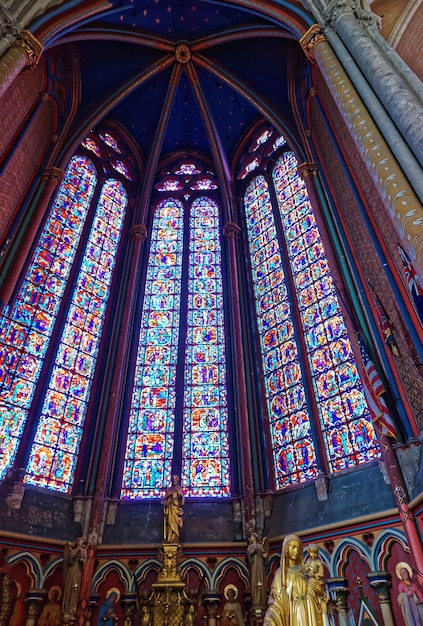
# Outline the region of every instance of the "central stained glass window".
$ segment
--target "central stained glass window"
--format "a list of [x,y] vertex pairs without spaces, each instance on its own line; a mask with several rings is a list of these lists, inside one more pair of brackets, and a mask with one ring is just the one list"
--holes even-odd
[[[221,232],[218,203],[207,195],[193,195],[192,190],[203,193],[216,187],[211,175],[202,173],[195,163],[186,161],[156,184],[156,190],[164,193],[179,191],[178,198],[170,196],[159,202],[155,208],[139,337],[139,343],[132,398],[121,497],[126,498],[161,497],[165,486],[170,485],[173,457],[182,454],[181,483],[187,496],[230,496],[228,419],[221,249]],[[175,433],[182,430],[182,450],[175,450]]]

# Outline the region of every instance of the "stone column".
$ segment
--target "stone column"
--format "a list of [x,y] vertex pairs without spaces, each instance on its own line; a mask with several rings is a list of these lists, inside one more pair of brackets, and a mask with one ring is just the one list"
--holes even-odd
[[115,321],[117,325],[117,336],[112,338],[110,344],[115,346],[115,352],[108,355],[113,370],[112,374],[111,391],[105,399],[105,405],[98,414],[98,425],[103,429],[101,438],[95,445],[92,474],[89,478],[88,493],[90,502],[88,515],[89,519],[85,521],[88,528],[89,558],[82,573],[77,620],[78,626],[85,626],[90,608],[90,601],[91,583],[95,568],[95,557],[98,545],[102,540],[102,535],[104,528],[104,513],[110,511],[111,501],[107,499],[107,490],[111,459],[111,453],[114,442],[113,435],[116,416],[116,407],[119,402],[119,384],[123,369],[122,363],[127,345],[130,324],[132,317],[134,302],[133,296],[138,276],[138,269],[141,265],[143,246],[148,232],[143,224],[137,224],[130,229],[129,236],[129,243],[127,250],[128,274],[124,273],[121,277],[121,290],[120,294],[123,304],[120,319]]
[[[406,65],[398,70],[389,58],[386,42],[378,35],[377,30],[380,25],[380,18],[373,13],[363,0],[359,2],[352,0],[336,0],[330,3],[324,12],[328,26],[333,28],[360,68],[380,100],[388,111],[422,166],[423,164],[423,104],[420,85],[420,93],[415,93],[419,89],[417,77],[407,79],[405,75],[412,72]],[[379,43],[375,38],[381,39]]]
[[132,626],[134,613],[135,613],[136,603],[136,593],[127,593],[123,595],[121,601],[124,613],[124,626]]
[[207,626],[217,626],[219,620],[218,613],[218,608],[221,601],[221,593],[217,591],[210,590],[203,595],[203,603],[206,609],[207,617]]
[[423,275],[423,207],[363,103],[343,67],[337,58],[320,27],[315,25],[301,38],[300,43],[311,62],[316,63],[326,81],[343,118],[360,152],[399,233],[401,240],[408,243],[411,254]]
[[91,626],[91,619],[94,612],[97,608],[99,603],[99,594],[94,593],[92,594],[91,594],[88,601],[88,605],[86,615],[86,619],[85,626]]
[[42,171],[40,182],[21,225],[20,231],[10,243],[8,253],[0,274],[0,302],[4,303],[8,303],[15,287],[22,269],[26,261],[35,236],[41,223],[56,188],[62,181],[64,173],[61,169],[54,167]]
[[42,45],[28,30],[23,30],[17,38],[0,59],[0,96],[4,93],[16,77],[23,69],[35,67],[40,60],[43,49]]
[[391,577],[389,573],[385,571],[374,572],[370,572],[367,576],[371,586],[377,593],[384,623],[384,626],[395,626],[395,624],[391,604],[389,588],[391,587]]
[[47,593],[45,589],[32,589],[26,594],[25,601],[27,605],[27,616],[25,626],[34,626],[38,618],[41,611],[44,600]]
[[9,626],[9,621],[13,611],[12,582],[10,574],[10,566],[4,565],[0,571],[0,626]]
[[256,524],[253,477],[251,451],[251,444],[249,436],[250,429],[249,425],[243,348],[239,290],[237,270],[236,241],[240,234],[240,227],[233,223],[227,223],[224,228],[224,235],[228,243],[231,289],[231,294],[233,325],[233,331],[235,351],[239,413],[243,478],[244,478],[244,494],[247,528],[244,532],[256,531]]
[[336,613],[337,613],[339,626],[349,626],[348,621],[347,601],[348,591],[348,583],[347,579],[340,577],[327,579],[328,590],[329,592],[329,597],[334,600]]

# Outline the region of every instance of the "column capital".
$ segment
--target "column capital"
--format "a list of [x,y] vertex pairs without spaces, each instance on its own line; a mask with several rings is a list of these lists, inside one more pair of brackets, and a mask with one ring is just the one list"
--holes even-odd
[[30,589],[25,598],[25,602],[27,605],[28,619],[35,621],[38,617],[41,611],[42,606],[44,601],[47,594],[47,591],[43,589]]
[[19,31],[18,30],[13,22],[11,17],[1,5],[0,7],[0,38],[6,38],[10,41],[18,36]]
[[41,43],[27,30],[22,30],[19,34],[16,40],[12,45],[12,47],[16,47],[24,51],[27,57],[27,67],[34,68],[38,63],[41,57],[43,51],[43,47]]
[[228,239],[234,239],[239,238],[241,232],[241,228],[235,223],[231,222],[229,222],[225,224],[223,231],[224,236]]
[[210,590],[203,594],[203,604],[206,608],[207,616],[210,618],[216,618],[219,605],[221,601],[222,595],[220,592],[214,590]]
[[390,603],[390,596],[389,589],[392,585],[391,580],[391,576],[389,572],[383,571],[374,571],[367,574],[367,577],[371,586],[377,592],[379,603]]
[[332,0],[327,6],[324,13],[328,24],[332,26],[336,23],[339,18],[348,14],[352,16],[364,24],[376,27],[379,31],[381,27],[381,18],[372,12],[368,0]]
[[64,177],[64,171],[60,168],[54,167],[46,168],[42,171],[41,175],[41,179],[46,182],[53,182],[55,186],[59,185],[62,181]]
[[132,239],[139,241],[142,243],[144,243],[147,237],[147,228],[142,224],[137,224],[132,227],[129,232],[129,238]]
[[299,175],[304,179],[308,178],[309,177],[316,176],[318,172],[318,167],[316,163],[312,162],[304,162],[300,164],[297,167]]
[[335,604],[338,611],[346,611],[347,607],[347,596],[349,592],[348,585],[348,579],[341,577],[327,579],[327,584],[330,597],[334,598]]
[[299,42],[304,52],[309,60],[314,63],[314,49],[319,42],[326,41],[326,37],[321,27],[317,24],[315,24],[300,38]]

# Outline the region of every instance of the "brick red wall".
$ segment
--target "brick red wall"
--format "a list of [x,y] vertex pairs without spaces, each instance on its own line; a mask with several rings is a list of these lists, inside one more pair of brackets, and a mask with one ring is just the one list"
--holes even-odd
[[5,238],[17,209],[25,198],[34,173],[40,166],[41,160],[51,142],[51,136],[54,131],[55,117],[55,106],[51,99],[42,101],[30,126],[23,135],[19,137],[18,144],[5,169],[0,178],[0,237]]
[[33,70],[26,70],[17,77],[9,88],[0,98],[0,156],[1,156],[30,110],[34,105],[39,93],[42,91],[45,80],[45,70],[44,63],[40,62]]

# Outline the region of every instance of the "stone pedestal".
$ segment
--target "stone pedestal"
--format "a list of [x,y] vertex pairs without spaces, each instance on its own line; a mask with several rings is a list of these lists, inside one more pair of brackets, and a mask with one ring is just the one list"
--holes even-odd
[[208,626],[217,626],[219,622],[218,612],[218,608],[220,604],[222,595],[217,591],[211,590],[204,594],[203,599],[203,603],[206,609],[207,615],[205,622]]

